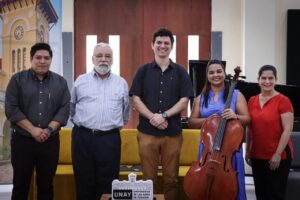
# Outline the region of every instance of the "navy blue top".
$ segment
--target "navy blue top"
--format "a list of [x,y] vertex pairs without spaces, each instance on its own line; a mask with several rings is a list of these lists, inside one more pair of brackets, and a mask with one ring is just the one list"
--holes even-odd
[[[175,63],[171,61],[167,69],[163,72],[156,62],[154,60],[153,62],[142,65],[138,70],[133,80],[132,85],[129,92],[130,96],[135,95],[141,98],[142,102],[146,105],[149,110],[154,113],[162,113],[166,111],[175,105],[182,97],[186,97],[190,98],[193,97],[193,93],[191,80],[186,70],[182,66]],[[168,126],[165,130],[161,130],[151,125],[148,119],[140,115],[139,118],[139,123],[137,129],[142,132],[148,134],[159,136],[170,135],[176,135],[182,133],[181,127],[180,114],[168,118]]]

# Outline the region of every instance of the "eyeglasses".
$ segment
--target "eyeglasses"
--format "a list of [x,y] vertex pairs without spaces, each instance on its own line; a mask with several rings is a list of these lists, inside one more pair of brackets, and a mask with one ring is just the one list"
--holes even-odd
[[111,59],[112,57],[112,55],[110,54],[96,54],[98,55],[93,55],[94,57],[99,58]]

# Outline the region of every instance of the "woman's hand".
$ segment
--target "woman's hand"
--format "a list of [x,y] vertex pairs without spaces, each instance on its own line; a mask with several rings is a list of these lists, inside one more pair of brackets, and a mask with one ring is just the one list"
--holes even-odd
[[279,153],[274,153],[271,158],[269,162],[269,166],[270,170],[275,170],[280,166],[281,156]]
[[224,118],[228,120],[231,119],[238,119],[237,114],[230,108],[226,108],[228,109],[224,109],[221,116]]

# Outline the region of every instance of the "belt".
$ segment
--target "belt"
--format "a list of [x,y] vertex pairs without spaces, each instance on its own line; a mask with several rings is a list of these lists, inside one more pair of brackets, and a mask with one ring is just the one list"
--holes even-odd
[[113,129],[105,131],[104,131],[97,129],[90,129],[83,126],[80,126],[76,125],[74,126],[85,131],[89,132],[93,134],[104,134],[115,133],[119,133],[120,129],[118,128]]

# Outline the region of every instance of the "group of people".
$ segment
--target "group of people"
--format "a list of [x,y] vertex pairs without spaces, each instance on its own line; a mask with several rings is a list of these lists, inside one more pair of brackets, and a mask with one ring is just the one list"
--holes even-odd
[[[14,173],[12,199],[27,199],[32,173],[36,171],[38,200],[53,199],[53,184],[59,153],[59,129],[67,123],[70,114],[74,126],[72,130],[72,156],[77,200],[99,199],[103,193],[111,193],[111,182],[119,177],[121,146],[120,129],[129,122],[130,98],[132,105],[139,114],[138,135],[137,139],[142,166],[143,179],[152,179],[156,187],[158,166],[162,164],[165,200],[178,200],[178,179],[179,159],[182,142],[182,134],[180,113],[187,108],[189,100],[193,97],[192,84],[188,74],[184,67],[173,62],[169,57],[173,47],[174,39],[172,32],[164,27],[154,33],[151,45],[154,55],[154,60],[139,67],[129,88],[125,79],[112,73],[113,52],[109,44],[100,43],[95,46],[92,58],[94,66],[93,71],[79,76],[75,82],[70,95],[66,81],[63,77],[49,70],[52,58],[52,50],[47,43],[38,43],[32,46],[30,53],[31,68],[13,75],[6,90],[5,111],[7,118],[11,123],[12,132],[11,145],[11,160]],[[251,98],[247,104],[245,97],[238,90],[234,90],[230,108],[223,110],[228,94],[229,84],[225,82],[226,73],[222,62],[212,59],[207,65],[205,86],[200,95],[195,98],[189,122],[189,127],[200,129],[206,118],[213,114],[218,114],[228,120],[239,120],[248,130],[246,154],[245,161],[252,166],[257,200],[284,199],[285,189],[293,152],[290,136],[293,124],[293,107],[288,98],[276,91],[274,87],[277,79],[276,68],[267,64],[259,70],[258,81],[262,93]],[[238,194],[236,199],[246,199],[244,176],[243,150],[234,153],[232,163],[238,174]],[[201,156],[204,144],[200,142],[199,147],[199,156]]]
[[[275,86],[277,78],[277,72],[275,67],[270,65],[265,65],[260,68],[257,79],[261,90],[259,94],[250,98],[248,102],[248,107],[244,96],[238,90],[234,89],[230,108],[224,109],[229,89],[229,84],[225,81],[226,75],[224,66],[220,60],[212,60],[208,62],[206,73],[206,81],[203,89],[200,95],[195,99],[188,125],[192,128],[201,128],[206,119],[213,114],[218,114],[228,120],[232,119],[239,120],[242,125],[247,126],[247,143],[245,160],[252,168],[255,188],[255,192],[257,200],[284,200],[288,175],[293,154],[293,149],[290,136],[293,126],[293,107],[289,99],[275,90]],[[240,151],[233,153],[232,166],[237,171],[238,183],[238,192],[236,200],[247,200],[245,188],[243,153],[242,147]],[[199,146],[199,157],[201,156],[204,144],[201,142]]]

